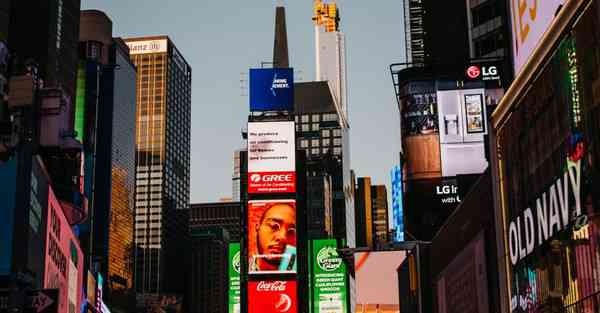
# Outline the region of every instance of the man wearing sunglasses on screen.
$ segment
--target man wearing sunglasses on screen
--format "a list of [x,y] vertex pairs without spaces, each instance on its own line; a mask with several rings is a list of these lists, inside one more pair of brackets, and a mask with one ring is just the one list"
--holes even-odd
[[269,271],[296,271],[296,211],[294,207],[287,203],[275,203],[268,207],[261,217],[260,221],[256,226],[258,255],[256,255],[250,265],[250,271],[254,272]]

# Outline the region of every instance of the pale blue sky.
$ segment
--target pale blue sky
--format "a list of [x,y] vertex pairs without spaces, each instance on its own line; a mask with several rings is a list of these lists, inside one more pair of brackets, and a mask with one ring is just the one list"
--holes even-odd
[[[240,130],[245,125],[248,111],[247,91],[240,88],[241,72],[248,73],[248,68],[259,66],[261,61],[272,61],[275,4],[280,1],[266,0],[241,0],[219,1],[195,0],[82,0],[82,9],[98,9],[103,11],[113,20],[113,36],[124,37],[155,35],[169,35],[192,68],[191,203],[212,201],[231,196],[232,154],[241,144]],[[386,184],[390,194],[390,169],[398,161],[399,141],[398,113],[388,64],[404,61],[404,40],[402,20],[402,0],[365,1],[353,0],[337,0],[341,16],[340,28],[346,35],[348,66],[347,70],[351,135],[351,166],[359,176],[372,176],[374,184]],[[295,68],[296,80],[309,81],[314,79],[314,30],[311,18],[313,0],[289,0],[284,2],[286,10],[290,64]]]

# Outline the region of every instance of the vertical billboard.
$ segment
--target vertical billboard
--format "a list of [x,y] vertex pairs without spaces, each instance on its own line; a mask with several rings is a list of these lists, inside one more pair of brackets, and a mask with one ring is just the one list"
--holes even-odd
[[294,89],[293,68],[262,68],[260,69],[250,69],[250,92],[249,96],[250,106],[250,111],[294,111]]
[[256,122],[248,123],[248,193],[253,194],[296,193],[295,155],[295,130],[294,121],[288,122]]
[[296,241],[296,200],[254,200],[248,202],[248,240],[249,274],[275,274],[290,273],[295,274],[297,266]]
[[240,243],[229,243],[228,256],[229,280],[228,311],[230,313],[240,313],[240,247]]
[[259,281],[248,281],[248,313],[295,313],[298,311],[297,290],[297,282],[293,280],[284,281],[280,280],[263,280]]
[[356,312],[390,312],[399,313],[399,300],[398,277],[397,269],[402,263],[406,256],[406,251],[382,251],[380,252],[362,252],[354,254],[355,260],[356,300]]
[[393,221],[393,225],[395,230],[393,241],[398,242],[404,241],[404,233],[403,210],[403,203],[402,170],[400,166],[394,166],[391,171],[392,204]]
[[59,308],[58,313],[73,313],[78,312],[80,307],[82,298],[81,294],[83,283],[83,255],[79,246],[78,240],[74,235],[68,223],[60,205],[51,188],[49,188],[48,197],[48,207],[46,225],[47,230],[46,235],[44,283],[44,289],[60,289],[59,300]]
[[312,253],[311,257],[312,267],[312,284],[313,288],[312,297],[312,302],[313,312],[318,313],[348,313],[347,302],[348,293],[346,275],[346,266],[336,249],[337,245],[335,239],[312,240]]
[[553,22],[555,15],[559,9],[567,0],[547,0],[543,1],[517,0],[510,0],[512,31],[512,44],[514,60],[514,73],[517,74],[527,62],[530,56],[540,42],[543,35]]

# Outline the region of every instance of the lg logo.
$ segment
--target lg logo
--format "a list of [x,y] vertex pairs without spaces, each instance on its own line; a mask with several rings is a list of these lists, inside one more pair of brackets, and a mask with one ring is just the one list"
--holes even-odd
[[476,79],[480,77],[480,75],[482,75],[484,80],[489,79],[497,79],[498,71],[497,67],[495,66],[480,67],[475,65],[473,65],[468,68],[466,72],[468,77],[472,79]]
[[252,174],[250,177],[251,182],[255,183],[266,182],[293,182],[293,175],[291,174],[276,174],[266,175],[256,174]]

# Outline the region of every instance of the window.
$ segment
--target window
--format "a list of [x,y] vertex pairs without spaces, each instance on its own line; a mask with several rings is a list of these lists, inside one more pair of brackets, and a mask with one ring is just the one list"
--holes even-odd
[[331,132],[330,131],[330,130],[325,129],[323,130],[322,131],[322,137],[329,137]]
[[314,155],[318,155],[319,153],[319,149],[317,148],[313,148],[311,151],[312,154]]
[[307,115],[302,115],[302,122],[304,123],[308,123],[309,121],[309,116]]
[[329,146],[330,144],[330,139],[323,139],[322,141],[322,145],[325,146]]
[[336,137],[341,137],[342,133],[341,134],[341,129],[334,129],[333,131],[333,135]]
[[318,139],[314,139],[312,140],[311,141],[311,146],[315,147],[319,147],[319,141]]
[[309,129],[309,124],[302,124],[302,130],[303,132],[307,132],[311,129]]
[[307,148],[308,146],[308,140],[302,139],[300,142],[301,149],[302,148]]
[[320,116],[317,114],[313,115],[312,116],[312,122],[319,122],[320,120]]
[[342,150],[341,149],[340,147],[336,147],[335,149],[334,147],[334,154],[337,155],[341,155]]
[[311,129],[312,127],[312,131],[318,131],[319,129],[319,124],[317,123],[313,123]]
[[333,142],[335,146],[341,146],[341,139],[339,138],[335,138]]

